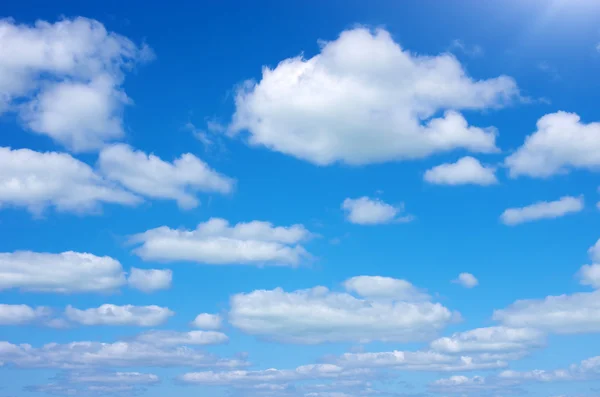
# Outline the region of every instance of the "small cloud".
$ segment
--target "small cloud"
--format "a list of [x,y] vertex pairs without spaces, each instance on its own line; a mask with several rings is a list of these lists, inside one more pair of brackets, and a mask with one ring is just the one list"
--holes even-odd
[[477,279],[473,274],[469,273],[463,273],[459,274],[458,278],[452,281],[454,283],[459,284],[464,287],[467,288],[472,288],[478,285],[479,283]]
[[449,49],[450,52],[454,52],[459,51],[471,57],[475,57],[482,56],[484,52],[482,47],[477,45],[471,46],[467,46],[462,40],[456,39],[451,42]]
[[538,69],[549,76],[551,80],[555,81],[560,80],[560,75],[555,67],[551,65],[547,62],[545,61],[541,61],[537,66]]

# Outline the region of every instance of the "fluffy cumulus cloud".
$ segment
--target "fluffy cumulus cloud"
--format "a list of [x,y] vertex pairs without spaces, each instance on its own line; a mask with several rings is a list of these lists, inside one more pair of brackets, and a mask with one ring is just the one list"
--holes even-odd
[[172,279],[172,271],[168,269],[160,270],[162,269],[145,269],[131,268],[127,281],[130,287],[148,293],[160,290],[168,289],[171,287]]
[[159,325],[167,321],[175,313],[165,307],[160,307],[155,305],[147,306],[137,306],[129,305],[119,306],[111,304],[105,304],[95,308],[82,310],[69,306],[65,310],[65,315],[68,320],[74,323],[88,326],[97,325],[123,325],[149,327]]
[[208,221],[199,224],[195,230],[178,230],[163,226],[136,235],[131,238],[131,243],[140,245],[133,251],[145,260],[168,262],[177,261],[184,261],[215,265],[235,264],[274,265],[296,265],[300,263],[301,259],[310,256],[300,243],[312,235],[301,225],[294,225],[287,227],[275,226],[268,222],[254,221],[238,224],[231,226],[226,220],[218,218],[212,218]]
[[473,274],[464,272],[460,273],[457,279],[453,280],[453,283],[459,284],[464,287],[467,288],[473,288],[479,284],[478,280]]
[[169,346],[170,345],[209,345],[222,344],[228,342],[229,338],[224,334],[220,332],[210,331],[191,331],[187,332],[167,331],[150,331],[136,336],[135,340],[146,343],[157,345]]
[[512,177],[524,176],[546,178],[556,174],[564,174],[576,169],[600,170],[600,122],[583,123],[577,114],[564,112],[557,112],[541,117],[537,123],[537,130],[531,135],[527,137],[523,145],[513,154],[506,158],[505,163],[509,170]]
[[22,325],[35,323],[48,318],[52,313],[50,309],[46,307],[39,307],[33,308],[27,305],[21,304],[16,305],[6,304],[0,304],[0,325]]
[[350,164],[362,164],[404,159],[422,158],[431,154],[461,148],[474,152],[493,152],[497,150],[495,143],[495,129],[470,126],[459,111],[465,109],[484,109],[500,107],[519,95],[515,80],[505,76],[482,80],[471,79],[461,64],[455,57],[447,53],[435,56],[420,56],[403,49],[386,30],[370,31],[361,27],[343,32],[336,40],[322,43],[320,53],[309,59],[300,56],[283,60],[273,69],[264,66],[261,81],[248,82],[236,93],[236,110],[228,132],[248,131],[250,144],[258,145],[321,165],[342,162]]
[[429,183],[443,185],[461,185],[472,184],[485,186],[498,183],[495,173],[495,168],[483,165],[476,159],[470,156],[466,156],[453,163],[447,163],[436,166],[426,171],[424,175],[424,180]]
[[347,220],[351,223],[365,225],[370,225],[400,222],[408,222],[414,218],[409,215],[402,215],[404,208],[403,204],[395,206],[386,203],[379,199],[372,199],[368,197],[361,197],[356,199],[352,199],[348,198],[343,201],[341,208],[345,211]]
[[59,254],[47,253],[38,253],[27,251],[19,251],[11,253],[0,253],[0,290],[7,289],[18,289],[26,291],[65,293],[73,293],[90,292],[101,293],[112,292],[118,289],[126,283],[125,273],[120,263],[116,260],[107,256],[101,257],[87,253],[65,252]]
[[[331,291],[324,287],[315,287],[310,289],[287,292],[279,288],[272,290],[257,290],[250,293],[233,295],[228,320],[235,327],[247,333],[270,339],[292,343],[317,343],[347,341],[351,342],[392,341],[403,342],[424,340],[433,335],[457,318],[458,314],[438,303],[423,299],[423,294],[417,291],[415,296],[407,296],[408,289],[404,286],[391,286],[388,290],[389,294],[382,299],[380,295],[372,293],[372,286],[363,280],[361,285],[351,281],[346,284],[347,288],[364,292],[368,297],[355,296],[349,293],[340,293]],[[392,296],[397,292],[398,297]]]
[[600,332],[600,291],[586,293],[578,293],[570,295],[551,296],[541,299],[518,300],[506,308],[494,312],[493,318],[505,325],[511,327],[532,327],[550,332],[561,334],[572,334],[592,332]]
[[110,343],[104,343],[88,341],[81,341],[64,344],[50,343],[37,348],[27,344],[18,345],[0,341],[0,361],[21,368],[51,368],[74,369],[118,367],[204,367],[233,368],[248,365],[245,361],[237,359],[220,358],[203,352],[187,346],[159,345],[134,341],[127,342],[121,341]]
[[500,218],[503,223],[510,226],[542,219],[551,219],[561,217],[570,214],[580,212],[584,207],[584,201],[583,197],[564,196],[558,200],[549,202],[547,201],[542,201],[520,208],[509,208],[502,213]]
[[546,370],[519,371],[507,370],[500,373],[498,377],[502,380],[519,383],[532,382],[545,382],[568,381],[576,381],[595,380],[600,379],[600,356],[596,356],[584,360],[577,364],[570,365],[568,369]]
[[99,167],[102,174],[107,178],[120,184],[131,191],[146,197],[161,199],[171,199],[176,201],[181,208],[187,209],[196,207],[199,203],[195,193],[199,191],[221,193],[228,193],[232,191],[234,183],[232,179],[222,175],[212,169],[204,162],[189,152],[182,155],[171,163],[164,161],[155,155],[133,150],[130,146],[123,144],[117,144],[106,148],[99,155]]
[[152,58],[152,53],[147,47],[137,45],[126,37],[110,32],[98,21],[79,17],[72,19],[64,19],[54,23],[39,21],[32,25],[17,24],[11,19],[0,20],[0,112],[16,112],[28,129],[35,133],[46,135],[73,151],[88,151],[98,149],[106,142],[121,138],[124,134],[122,119],[123,108],[131,102],[122,88],[125,73],[138,63]]
[[222,324],[222,316],[218,315],[206,313],[202,313],[197,315],[193,321],[192,324],[194,327],[207,330],[216,330],[221,328]]
[[449,337],[444,337],[434,340],[430,345],[433,350],[448,353],[494,352],[517,351],[525,351],[531,348],[543,346],[545,342],[545,337],[543,333],[535,329],[527,328],[512,328],[499,326],[501,327],[496,327],[480,328],[464,332],[455,333]]
[[595,244],[588,249],[588,253],[591,259],[595,262],[600,262],[600,239],[598,240],[597,240]]
[[140,198],[109,181],[97,173],[89,166],[65,153],[49,152],[38,152],[27,149],[0,148],[0,206],[22,207],[37,215],[42,214],[46,208],[52,207],[59,211],[75,212],[79,213],[97,211],[103,203],[126,205],[134,205],[140,202]]

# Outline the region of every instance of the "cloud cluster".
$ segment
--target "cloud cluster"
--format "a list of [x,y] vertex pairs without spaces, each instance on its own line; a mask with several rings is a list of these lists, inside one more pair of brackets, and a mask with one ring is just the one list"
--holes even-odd
[[74,323],[88,326],[103,325],[123,325],[147,327],[156,326],[162,324],[175,313],[165,307],[160,307],[155,305],[147,306],[137,306],[129,305],[119,306],[111,304],[104,304],[96,308],[92,308],[83,310],[77,309],[69,305],[65,310],[65,315],[68,320]]
[[96,170],[66,153],[50,152],[38,152],[27,149],[0,148],[0,206],[24,207],[34,214],[40,215],[50,206],[58,211],[82,213],[99,211],[103,204],[136,205],[143,201],[144,197],[158,199],[173,199],[184,209],[195,208],[199,203],[195,193],[200,192],[228,193],[232,191],[234,183],[232,179],[218,173],[197,157],[189,153],[184,154],[178,159],[171,163],[165,161],[152,154],[148,155],[140,151],[135,151],[129,146],[120,144],[107,147],[100,153],[99,164]]
[[124,134],[122,115],[125,106],[131,102],[122,88],[125,73],[135,65],[152,58],[152,51],[146,46],[140,46],[125,37],[109,31],[98,21],[80,17],[72,19],[64,19],[54,23],[39,21],[32,25],[17,24],[11,19],[0,19],[0,112],[16,112],[26,127],[34,133],[46,135],[73,151],[89,151],[101,148],[105,143],[121,138]]
[[[348,280],[344,285],[350,291],[356,292],[359,296],[343,292],[334,292],[322,286],[290,292],[277,288],[273,290],[258,290],[245,294],[237,294],[232,297],[229,320],[232,325],[247,333],[274,340],[293,343],[315,343],[347,341],[351,342],[388,341],[406,342],[411,341],[422,341],[434,335],[460,316],[440,304],[430,301],[427,296],[405,281],[365,276]],[[376,285],[383,285],[382,291],[376,291]]]
[[231,226],[226,220],[219,218],[212,218],[207,221],[199,224],[195,230],[178,230],[163,226],[132,236],[131,243],[140,245],[133,251],[144,260],[167,262],[181,261],[215,265],[238,264],[271,265],[298,265],[301,260],[309,256],[304,248],[300,243],[311,237],[311,233],[302,225],[294,225],[287,227],[275,226],[268,222],[254,221],[238,224]]
[[384,30],[371,31],[362,27],[342,32],[336,40],[321,43],[321,52],[308,60],[300,56],[283,60],[273,69],[264,66],[261,81],[247,83],[236,93],[236,110],[228,132],[248,131],[250,145],[258,145],[320,165],[342,162],[355,165],[405,159],[421,158],[436,153],[460,148],[475,152],[496,152],[495,129],[469,126],[459,111],[465,109],[486,109],[500,107],[519,97],[517,85],[512,78],[504,76],[478,81],[470,78],[459,61],[449,53],[432,56],[419,56],[405,50]]

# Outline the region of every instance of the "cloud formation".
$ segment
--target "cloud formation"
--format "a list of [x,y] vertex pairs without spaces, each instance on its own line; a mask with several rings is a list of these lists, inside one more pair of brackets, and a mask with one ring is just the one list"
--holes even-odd
[[475,152],[496,152],[495,129],[470,126],[459,111],[469,109],[476,110],[498,108],[518,98],[519,91],[514,80],[506,76],[476,81],[468,76],[462,65],[453,55],[446,53],[435,56],[418,56],[403,49],[387,31],[358,28],[342,32],[336,40],[321,43],[321,52],[308,60],[300,56],[283,60],[273,69],[264,66],[261,80],[257,82],[246,82],[235,97],[236,110],[228,132],[232,134],[247,130],[250,145],[261,146],[320,165],[327,165],[338,162],[356,165],[425,157],[437,152],[445,152],[460,148]]
[[447,163],[436,166],[426,171],[424,175],[424,179],[427,183],[442,185],[461,185],[472,184],[485,186],[498,183],[495,173],[495,168],[482,165],[478,160],[470,156],[466,156],[453,163]]
[[584,207],[584,201],[583,197],[564,196],[558,200],[549,202],[547,201],[542,201],[520,208],[510,208],[504,211],[500,218],[503,223],[507,225],[512,226],[528,222],[544,219],[552,219],[564,216],[568,214],[580,212]]
[[410,222],[413,218],[411,215],[401,215],[404,211],[404,204],[394,206],[386,203],[379,199],[372,199],[365,196],[355,199],[346,198],[343,202],[341,207],[344,211],[349,222],[362,225],[370,225],[392,223]]

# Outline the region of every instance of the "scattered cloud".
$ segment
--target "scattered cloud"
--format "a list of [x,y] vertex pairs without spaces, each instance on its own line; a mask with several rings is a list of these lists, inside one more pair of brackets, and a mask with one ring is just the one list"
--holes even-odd
[[123,108],[131,102],[121,87],[126,72],[134,66],[152,58],[152,52],[147,46],[139,46],[127,38],[107,30],[99,21],[79,17],[72,19],[63,19],[55,23],[51,23],[39,20],[31,25],[17,24],[11,19],[0,20],[0,69],[2,76],[0,80],[0,112],[16,112],[26,127],[34,133],[46,135],[73,151],[89,151],[99,149],[104,143],[122,138],[124,134],[122,119]]
[[470,273],[460,273],[457,279],[456,279],[451,282],[459,284],[464,287],[467,288],[473,288],[479,284],[479,282],[475,276]]
[[343,202],[341,208],[345,211],[347,220],[352,223],[363,225],[370,225],[390,223],[409,222],[414,219],[412,215],[401,215],[404,211],[404,204],[396,206],[388,204],[377,198],[373,199],[365,196],[355,199],[346,198]]
[[134,339],[137,341],[158,346],[195,345],[211,345],[228,343],[229,339],[226,335],[220,332],[208,331],[191,331],[187,332],[167,331],[150,331],[139,335]]
[[403,283],[397,283],[395,287],[389,283],[388,295],[383,299],[374,298],[371,286],[367,283],[353,281],[346,282],[345,287],[354,291],[358,290],[369,295],[368,297],[357,297],[347,293],[333,292],[322,286],[290,292],[286,292],[280,288],[272,290],[257,290],[250,293],[234,295],[231,299],[231,307],[228,318],[232,325],[246,333],[282,342],[310,344],[342,341],[364,343],[371,341],[394,341],[399,342],[422,341],[435,334],[460,316],[440,304],[423,299],[423,294],[415,289],[416,296],[408,296],[409,290],[404,286],[398,297],[392,297],[394,288]]
[[8,304],[0,304],[0,325],[20,325],[36,323],[42,320],[48,319],[52,312],[48,307],[39,307],[33,308],[27,305],[21,304],[16,305]]
[[187,346],[162,346],[134,341],[130,342],[119,341],[112,343],[105,343],[85,341],[64,344],[52,343],[37,348],[27,344],[16,345],[6,342],[0,342],[0,361],[21,368],[43,368],[74,369],[120,367],[199,367],[230,368],[246,366],[247,362],[242,360],[221,358],[208,354]]
[[588,285],[600,290],[600,264],[593,264],[591,265],[586,265],[582,266],[578,274],[580,281],[582,285]]
[[578,114],[561,111],[543,116],[537,123],[537,130],[525,140],[524,144],[505,160],[505,164],[509,169],[510,177],[526,176],[540,178],[546,178],[558,174],[565,174],[576,169],[585,169],[593,171],[600,169],[600,123],[582,123]]
[[424,180],[429,183],[443,185],[459,185],[472,184],[485,186],[498,183],[495,173],[495,168],[483,166],[478,160],[470,156],[466,156],[453,163],[444,163],[426,171],[424,175]]
[[512,328],[499,326],[501,327],[497,327],[479,328],[463,332],[454,333],[451,337],[444,337],[434,340],[430,345],[433,350],[442,352],[455,354],[460,353],[486,352],[525,351],[529,349],[543,346],[545,343],[545,335],[540,331],[530,328]]
[[159,325],[167,321],[169,317],[173,316],[174,312],[165,307],[160,307],[155,305],[147,306],[137,306],[129,305],[119,306],[111,304],[103,304],[97,308],[93,308],[82,310],[77,309],[69,305],[65,310],[65,315],[68,320],[74,323],[90,326],[96,325],[125,326],[133,326],[150,327]]
[[300,56],[283,60],[273,69],[264,66],[261,81],[247,81],[238,92],[235,99],[236,110],[228,130],[231,135],[241,131],[249,131],[249,144],[261,146],[320,165],[327,165],[338,162],[356,165],[425,157],[437,152],[444,152],[460,148],[475,152],[496,152],[495,129],[469,126],[465,119],[458,111],[465,109],[481,110],[500,107],[520,97],[515,80],[506,76],[476,81],[470,78],[459,61],[449,53],[433,56],[418,56],[400,47],[386,30],[371,31],[363,28],[344,31],[335,41],[321,42],[321,53],[307,60]]
[[202,313],[197,315],[192,323],[194,327],[207,330],[217,330],[221,328],[222,324],[222,316],[218,315],[206,313]]
[[98,174],[89,166],[65,153],[49,152],[38,152],[27,149],[0,148],[0,206],[23,207],[35,215],[41,215],[47,208],[52,207],[59,211],[81,213],[98,211],[102,204],[134,205],[142,202],[140,198],[104,178]]
[[227,220],[216,218],[212,218],[206,222],[199,224],[195,230],[177,230],[164,226],[146,231],[131,238],[131,243],[140,244],[133,252],[145,260],[168,262],[177,261],[194,262],[215,265],[235,264],[272,265],[298,265],[308,254],[300,243],[311,237],[311,233],[306,230],[303,225],[294,225],[287,227],[276,227],[267,222],[253,221],[230,226]]
[[463,53],[471,57],[476,57],[483,56],[484,52],[482,47],[478,45],[468,46],[460,39],[456,39],[451,42],[450,47],[450,51],[458,51]]
[[172,271],[168,269],[163,270],[155,269],[145,269],[131,268],[130,273],[127,280],[129,287],[148,293],[155,292],[155,291],[168,289],[171,287],[172,279]]
[[225,194],[233,191],[234,183],[233,179],[222,175],[213,170],[204,162],[189,152],[182,155],[171,163],[164,161],[155,155],[137,151],[124,144],[118,144],[107,147],[100,152],[99,161],[99,169],[105,177],[120,184],[132,192],[148,197],[158,199],[174,199],[182,209],[190,209],[198,206],[199,202],[196,196],[197,192],[211,192]]
[[542,219],[552,219],[564,216],[568,214],[580,212],[584,207],[584,201],[583,196],[578,197],[568,196],[564,196],[558,200],[549,202],[545,201],[537,202],[531,205],[520,208],[511,208],[504,211],[499,219],[505,224],[511,226]]

